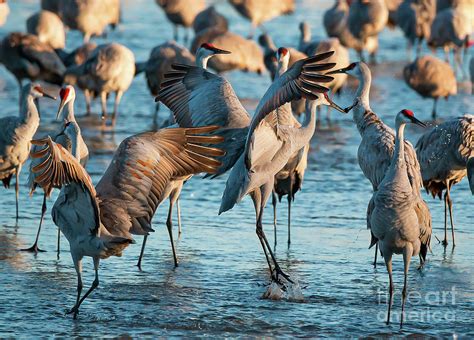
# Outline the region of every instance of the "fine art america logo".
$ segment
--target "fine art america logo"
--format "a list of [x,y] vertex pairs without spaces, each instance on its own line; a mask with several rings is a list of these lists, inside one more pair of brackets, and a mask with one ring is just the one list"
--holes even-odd
[[[455,304],[456,306],[456,288],[453,286],[451,290],[443,291],[431,291],[423,294],[418,291],[408,291],[405,304],[404,321],[433,322],[454,322],[456,319]],[[393,296],[393,300],[391,318],[391,322],[399,322],[402,295],[400,290],[396,290]],[[378,290],[378,303],[387,305],[389,301],[389,293],[385,290]],[[387,310],[378,312],[377,317],[379,321],[386,321],[387,315]]]

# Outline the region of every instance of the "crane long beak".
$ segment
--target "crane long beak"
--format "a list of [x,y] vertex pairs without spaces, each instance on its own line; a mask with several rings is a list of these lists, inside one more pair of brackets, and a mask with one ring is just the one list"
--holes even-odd
[[214,53],[217,54],[231,54],[231,52],[229,51],[217,48],[213,48]]
[[60,116],[61,112],[62,112],[65,106],[65,104],[66,104],[64,99],[62,99],[59,106],[56,117],[56,120],[58,120]]
[[56,97],[45,92],[42,92],[43,96],[51,99],[56,100]]
[[415,117],[410,117],[410,118],[414,124],[418,125],[422,127],[426,127],[427,125],[419,120]]
[[328,75],[342,73],[346,73],[346,72],[348,69],[348,67],[344,67],[346,68],[343,68],[336,70],[331,71],[326,73],[325,75]]
[[357,99],[353,104],[348,107],[347,106],[344,110],[346,114],[347,113],[351,111],[358,103]]
[[344,113],[348,113],[344,110],[346,109],[343,109],[331,100],[329,98],[328,101],[330,103],[330,107],[334,108],[335,109],[340,112]]

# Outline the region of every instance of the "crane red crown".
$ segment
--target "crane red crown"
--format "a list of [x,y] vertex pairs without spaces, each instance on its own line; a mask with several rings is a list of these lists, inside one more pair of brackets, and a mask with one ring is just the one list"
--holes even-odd
[[411,117],[414,117],[414,113],[410,110],[406,109],[403,109],[402,112],[403,114]]
[[70,91],[69,88],[61,88],[60,92],[60,96],[61,100],[62,100],[68,97]]

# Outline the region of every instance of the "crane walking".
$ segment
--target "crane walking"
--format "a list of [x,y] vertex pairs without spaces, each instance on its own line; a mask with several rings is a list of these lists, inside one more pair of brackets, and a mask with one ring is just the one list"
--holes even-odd
[[0,119],[0,177],[5,188],[9,188],[11,179],[15,175],[16,180],[15,184],[16,204],[16,221],[19,217],[19,178],[23,164],[28,158],[31,146],[30,142],[37,130],[40,120],[40,116],[34,100],[42,97],[55,98],[45,92],[40,85],[33,83],[25,85],[22,89],[22,94],[20,100],[20,113],[19,117],[11,116],[5,117]]
[[[82,166],[85,167],[89,157],[89,151],[87,146],[82,137],[80,128],[76,121],[74,113],[75,91],[73,86],[67,85],[60,90],[60,97],[61,101],[57,112],[56,119],[60,118],[63,123],[57,134],[53,137],[53,141],[60,145],[70,152],[72,147],[72,140],[69,136],[73,133],[78,145],[79,160]],[[46,204],[46,200],[50,195],[53,188],[52,186],[50,192],[44,191],[40,222],[34,244],[30,247],[22,250],[26,251],[35,252],[42,251],[38,246],[38,242],[45,213],[47,208]],[[30,164],[29,184],[30,190],[30,196],[34,192],[37,186],[35,179],[36,175],[34,169],[43,162],[46,160],[40,157],[41,158],[34,158]],[[59,256],[60,242],[60,232],[58,228],[57,251]],[[30,153],[36,153],[39,148],[34,144]],[[66,128],[70,133],[65,133]]]
[[450,120],[438,125],[421,136],[416,145],[416,149],[421,168],[421,173],[424,186],[427,192],[432,194],[433,198],[437,196],[441,199],[444,191],[444,205],[445,209],[444,230],[444,239],[442,242],[445,247],[448,243],[447,236],[447,210],[449,209],[450,222],[451,226],[453,247],[455,246],[454,226],[453,217],[452,201],[450,193],[451,187],[459,182],[467,175],[472,193],[474,194],[474,156],[474,115],[466,115]]
[[421,221],[432,220],[429,210],[424,202],[417,193],[413,191],[408,174],[404,150],[406,145],[404,138],[404,129],[407,124],[413,123],[424,127],[425,125],[414,116],[412,111],[404,109],[398,113],[395,120],[396,124],[396,131],[395,148],[391,162],[381,183],[373,195],[373,209],[369,214],[368,219],[371,225],[371,230],[376,237],[389,274],[389,297],[387,319],[386,323],[389,324],[394,288],[392,276],[392,254],[403,254],[404,266],[404,285],[402,293],[402,308],[399,327],[403,326],[404,311],[407,292],[407,281],[410,262],[412,256],[420,255],[421,265],[425,262],[431,239],[431,223],[427,224]]
[[[371,182],[374,193],[376,192],[388,169],[394,151],[395,141],[395,132],[381,120],[377,114],[371,109],[370,104],[369,96],[372,78],[370,68],[363,62],[352,63],[345,68],[328,72],[328,74],[346,73],[357,78],[359,82],[353,104],[348,110],[352,110],[353,120],[356,125],[362,139],[359,146],[357,155],[359,165],[364,175]],[[413,146],[406,140],[406,144],[404,149],[405,155],[406,166],[413,191],[421,195],[420,190],[422,183],[419,164]],[[376,266],[378,245],[371,230],[371,247],[376,244],[374,263],[374,267]],[[371,201],[368,208],[369,211],[373,202]],[[368,229],[370,229],[370,223],[367,223]]]

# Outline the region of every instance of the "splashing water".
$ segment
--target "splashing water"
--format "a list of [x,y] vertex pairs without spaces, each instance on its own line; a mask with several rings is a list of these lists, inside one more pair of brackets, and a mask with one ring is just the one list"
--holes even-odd
[[297,280],[293,279],[294,282],[292,283],[282,278],[282,284],[278,284],[277,282],[273,281],[269,284],[266,290],[262,296],[263,299],[276,300],[285,300],[295,302],[304,302],[304,297],[301,288]]

